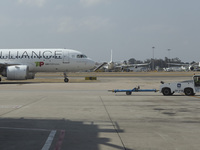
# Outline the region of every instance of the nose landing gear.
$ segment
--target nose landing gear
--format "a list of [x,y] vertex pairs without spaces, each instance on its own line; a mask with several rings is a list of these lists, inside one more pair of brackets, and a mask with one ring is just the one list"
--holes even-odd
[[66,72],[64,72],[64,82],[67,83],[69,82],[69,80],[67,76]]

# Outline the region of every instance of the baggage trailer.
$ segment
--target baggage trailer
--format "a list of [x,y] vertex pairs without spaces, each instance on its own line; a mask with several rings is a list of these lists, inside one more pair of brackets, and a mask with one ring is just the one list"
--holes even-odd
[[185,93],[185,95],[190,96],[194,95],[198,92],[200,92],[200,75],[194,75],[192,78],[192,80],[179,82],[165,83],[162,81],[161,80],[160,91],[161,93],[166,96],[173,95],[175,93]]
[[140,86],[137,87],[132,89],[121,89],[109,90],[115,93],[120,92],[126,92],[126,95],[131,95],[133,91],[134,92],[156,92],[159,90],[153,89],[140,89]]

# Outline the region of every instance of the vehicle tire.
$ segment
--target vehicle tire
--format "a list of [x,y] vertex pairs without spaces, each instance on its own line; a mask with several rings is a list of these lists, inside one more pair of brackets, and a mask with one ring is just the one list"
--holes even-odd
[[68,80],[70,79],[66,78],[65,77],[64,82],[68,83],[70,81]]
[[189,88],[186,88],[184,91],[185,95],[190,96],[194,95],[193,89]]
[[129,91],[128,92],[127,90],[126,95],[131,95],[133,93]]
[[162,91],[163,95],[168,96],[174,94],[170,92],[172,91],[168,88],[166,88],[162,89]]

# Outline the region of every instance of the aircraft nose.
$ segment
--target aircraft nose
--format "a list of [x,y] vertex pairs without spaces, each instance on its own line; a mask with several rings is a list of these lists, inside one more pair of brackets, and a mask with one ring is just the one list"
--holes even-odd
[[89,59],[88,66],[89,69],[93,69],[95,66],[95,62],[93,60]]

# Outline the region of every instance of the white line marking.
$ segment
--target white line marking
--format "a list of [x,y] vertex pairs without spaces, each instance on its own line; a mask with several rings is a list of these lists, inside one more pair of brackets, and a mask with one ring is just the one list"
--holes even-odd
[[50,147],[53,141],[54,137],[56,133],[56,130],[52,130],[49,135],[42,149],[40,150],[49,150]]

